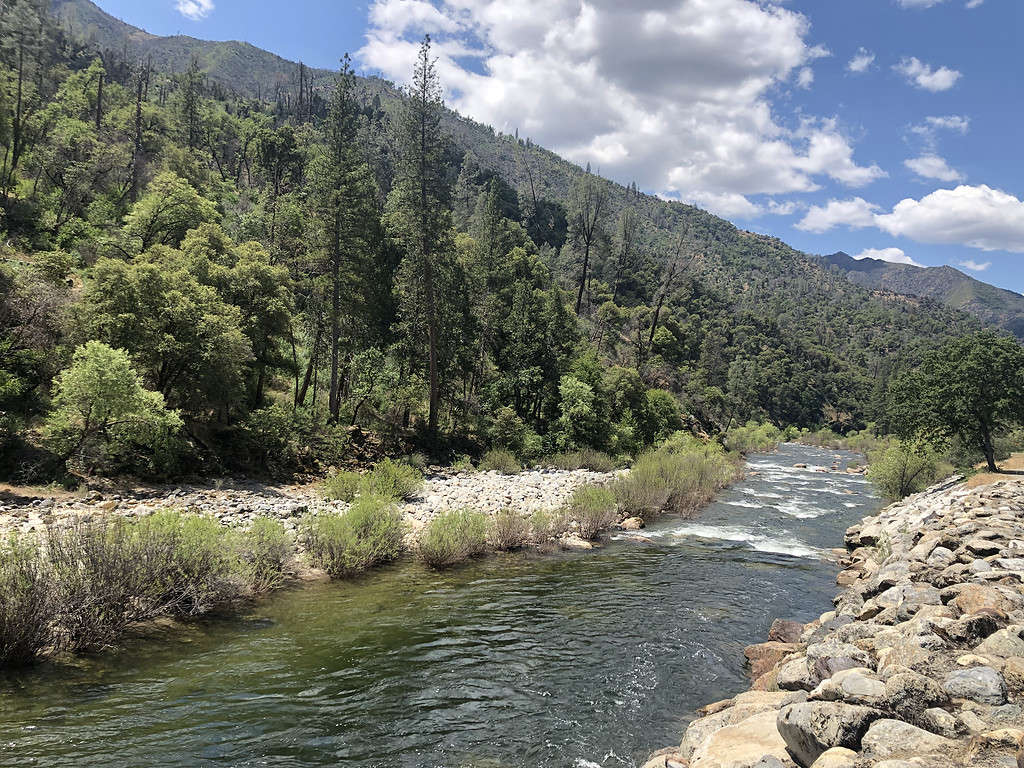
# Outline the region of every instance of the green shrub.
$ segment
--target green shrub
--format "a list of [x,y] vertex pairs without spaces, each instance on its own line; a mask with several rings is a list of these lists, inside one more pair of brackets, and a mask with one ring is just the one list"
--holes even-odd
[[491,520],[488,538],[492,547],[498,550],[505,551],[519,549],[526,545],[530,539],[530,523],[521,515],[513,509],[506,508],[499,511]]
[[938,453],[930,447],[912,445],[902,441],[885,450],[871,455],[867,476],[888,499],[897,500],[921,491],[938,482],[953,471],[952,465],[942,459]]
[[402,552],[405,529],[401,514],[392,498],[372,495],[359,495],[345,513],[309,515],[302,523],[300,533],[313,564],[337,578],[350,576],[376,565],[395,560]]
[[737,478],[742,470],[738,459],[715,444],[708,444],[699,448],[693,447],[675,451],[661,450],[643,455],[634,464],[629,473],[615,481],[614,490],[621,515],[628,517],[637,516],[647,520],[664,511],[672,511],[681,514],[691,514],[714,498],[717,491]]
[[599,533],[615,524],[618,518],[615,495],[611,490],[598,486],[585,486],[576,489],[568,504],[569,517],[579,526],[579,532],[581,537],[588,540],[596,538]]
[[389,459],[383,459],[368,476],[368,486],[371,493],[401,500],[407,500],[415,495],[423,484],[423,475],[421,471],[408,464],[393,461]]
[[521,452],[527,428],[525,424],[513,408],[505,406],[500,408],[495,412],[490,432],[491,442],[496,448],[501,449],[517,454]]
[[291,553],[291,544],[282,522],[263,517],[257,519],[243,535],[241,545],[241,557],[249,587],[254,594],[260,594],[277,589],[284,583],[284,565]]
[[591,449],[583,449],[579,451],[566,452],[554,455],[549,460],[550,465],[556,468],[564,470],[573,470],[586,469],[597,472],[612,472],[615,468],[615,463],[613,459],[603,452]]
[[560,509],[558,510],[536,510],[530,517],[530,524],[531,538],[535,544],[544,544],[563,535],[568,528],[569,520],[566,510]]
[[323,483],[322,490],[324,496],[330,499],[346,502],[351,502],[359,492],[365,483],[363,476],[358,472],[350,471],[341,471],[327,478]]
[[0,544],[0,664],[28,664],[48,650],[53,642],[53,634],[58,604],[51,571],[38,546],[33,542],[23,538],[13,537]]
[[418,542],[418,554],[427,565],[434,568],[445,568],[479,555],[486,551],[488,520],[484,514],[467,509],[444,512],[432,520],[421,532]]
[[467,455],[463,455],[452,464],[451,469],[456,472],[469,473],[477,471],[477,469],[472,462],[471,458]]
[[783,436],[782,432],[771,423],[748,422],[745,426],[731,428],[725,435],[724,444],[728,450],[745,454],[757,452],[765,453],[774,450],[782,440]]
[[512,475],[522,471],[522,465],[518,459],[509,451],[501,449],[492,449],[486,453],[480,462],[479,467],[480,471],[496,471],[502,474]]
[[405,463],[414,468],[421,473],[425,471],[429,463],[428,457],[423,452],[415,452],[404,458]]

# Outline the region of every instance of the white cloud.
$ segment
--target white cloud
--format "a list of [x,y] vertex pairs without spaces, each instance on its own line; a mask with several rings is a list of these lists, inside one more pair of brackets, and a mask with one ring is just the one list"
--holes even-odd
[[990,261],[979,263],[973,260],[964,260],[959,262],[959,265],[971,271],[981,272],[987,270],[991,265]]
[[177,11],[187,18],[194,21],[202,20],[211,14],[215,7],[213,0],[177,0],[175,7]]
[[903,165],[922,178],[933,179],[946,182],[961,181],[965,178],[963,174],[950,167],[945,159],[935,154],[926,154],[905,161]]
[[869,70],[876,59],[876,54],[861,46],[856,53],[847,64],[847,70],[854,73],[863,73]]
[[961,185],[951,190],[938,190],[919,200],[905,199],[898,203],[889,214],[876,216],[876,226],[892,235],[905,236],[917,241],[927,243],[964,245],[986,251],[1001,250],[1024,253],[1024,202],[1009,194],[986,185],[972,186]]
[[902,8],[906,9],[919,8],[929,8],[946,1],[944,0],[897,0],[897,4]]
[[983,4],[984,0],[968,0],[965,7],[969,9],[973,9],[978,7]]
[[1024,253],[1024,202],[1010,194],[984,185],[973,186],[961,185],[953,189],[940,189],[918,200],[907,198],[896,204],[890,213],[879,213],[880,207],[859,197],[844,201],[832,200],[825,206],[812,206],[796,227],[811,232],[822,233],[841,225],[857,229],[873,226],[893,236],[901,236],[923,243],[969,246],[984,251],[1000,250]]
[[894,70],[905,77],[908,82],[919,88],[933,92],[938,92],[951,89],[961,77],[961,72],[944,66],[935,69],[915,57],[904,57],[898,64],[894,65]]
[[818,233],[822,233],[842,225],[846,226],[852,229],[858,229],[872,226],[875,222],[875,216],[880,207],[861,198],[857,197],[847,201],[830,200],[825,206],[812,206],[802,220],[796,224],[797,229]]
[[759,216],[765,211],[762,207],[752,202],[745,196],[735,193],[719,193],[704,191],[699,191],[677,198],[683,201],[696,205],[714,214],[727,219],[751,219]]
[[905,264],[919,267],[924,266],[911,259],[901,248],[891,247],[882,249],[866,249],[854,257],[856,260],[869,259],[884,261],[890,263]]
[[593,163],[612,179],[630,181],[674,199],[692,200],[741,217],[770,211],[748,199],[755,195],[781,195],[818,190],[824,177],[852,187],[861,186],[886,175],[877,165],[856,162],[852,142],[832,117],[780,114],[773,101],[784,86],[810,86],[813,75],[809,65],[830,52],[808,40],[811,25],[805,16],[780,4],[758,0],[639,0],[629,3],[611,0],[375,0],[370,6],[370,28],[358,57],[364,65],[399,81],[408,80],[420,34],[433,33],[439,73],[452,107],[505,133],[517,130],[579,164]]

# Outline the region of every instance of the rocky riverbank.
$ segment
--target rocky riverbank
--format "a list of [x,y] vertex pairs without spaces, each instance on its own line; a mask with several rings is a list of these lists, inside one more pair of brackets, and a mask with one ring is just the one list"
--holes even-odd
[[655,753],[644,768],[1017,768],[1024,768],[1024,480],[1009,479],[973,489],[953,480],[893,505],[848,530],[835,608],[809,624],[775,621],[768,642],[746,648],[753,683],[750,691],[705,707],[688,727],[680,745]]
[[[324,498],[316,486],[278,486],[247,482],[224,482],[209,486],[152,487],[103,492],[96,490],[72,497],[25,493],[0,496],[0,533],[40,531],[48,525],[85,521],[104,514],[117,514],[136,517],[147,516],[159,509],[169,508],[216,517],[224,525],[246,529],[258,517],[268,517],[281,520],[287,530],[294,531],[303,515],[319,511],[344,511],[348,504]],[[401,507],[412,530],[417,530],[441,511],[468,507],[490,514],[508,506],[524,514],[562,507],[580,486],[609,483],[616,474],[579,470],[533,469],[514,475],[485,472],[461,473],[437,472],[427,475],[420,491]]]

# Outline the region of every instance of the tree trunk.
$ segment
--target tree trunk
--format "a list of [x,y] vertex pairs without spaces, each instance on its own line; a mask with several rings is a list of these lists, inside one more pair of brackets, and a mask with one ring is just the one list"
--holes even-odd
[[433,280],[432,266],[429,261],[425,264],[424,277],[424,286],[426,294],[428,317],[429,373],[429,403],[428,430],[431,435],[436,435],[438,423],[439,393],[438,360],[438,332]]
[[336,211],[335,216],[334,243],[334,252],[332,258],[332,288],[331,311],[331,362],[329,404],[330,420],[335,423],[338,419],[340,408],[339,375],[340,355],[340,265],[340,211]]
[[302,384],[296,397],[296,406],[300,406],[304,405],[316,365],[318,354],[318,350],[322,333],[322,327],[318,325],[316,334],[310,354],[309,360]]
[[988,471],[995,473],[1000,471],[996,464],[995,459],[994,446],[990,430],[987,426],[983,426],[983,448],[986,460]]
[[584,259],[582,272],[578,294],[575,309],[577,315],[579,315],[586,282],[589,265],[590,242],[589,240],[585,243],[584,254]]
[[104,82],[104,74],[100,73],[98,82],[97,91],[96,122],[96,130],[98,134],[101,130],[102,114],[103,90]]

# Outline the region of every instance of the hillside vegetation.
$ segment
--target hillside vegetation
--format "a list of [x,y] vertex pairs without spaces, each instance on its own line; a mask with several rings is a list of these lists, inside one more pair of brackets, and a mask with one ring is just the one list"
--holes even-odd
[[[235,470],[287,473],[350,463],[378,439],[389,452],[422,449],[444,459],[497,447],[523,461],[589,449],[633,457],[681,428],[716,435],[751,419],[845,431],[885,422],[888,383],[951,338],[979,327],[976,319],[929,300],[872,292],[776,239],[745,232],[697,208],[663,201],[574,166],[527,140],[501,134],[445,109],[427,43],[409,89],[355,76],[347,65],[329,81],[259,51],[251,75],[269,79],[254,92],[221,54],[233,45],[148,37],[81,0],[58,2],[59,17],[35,0],[5,5],[0,53],[0,136],[5,267],[0,272],[0,430],[6,472],[24,480],[56,472],[170,474]],[[173,46],[174,58],[160,59],[160,45]]]

